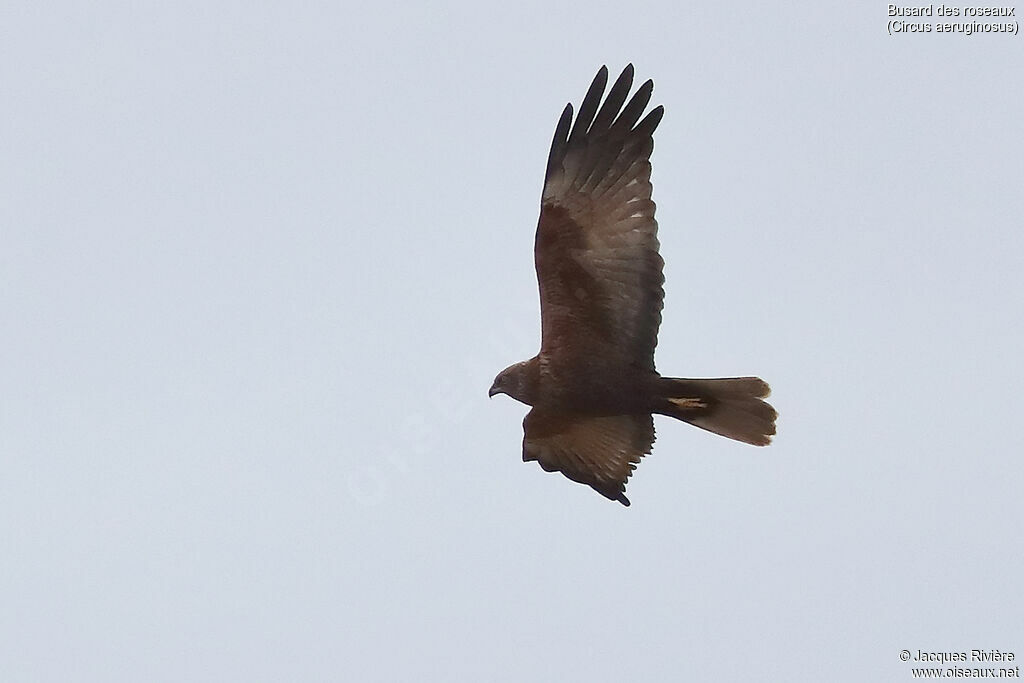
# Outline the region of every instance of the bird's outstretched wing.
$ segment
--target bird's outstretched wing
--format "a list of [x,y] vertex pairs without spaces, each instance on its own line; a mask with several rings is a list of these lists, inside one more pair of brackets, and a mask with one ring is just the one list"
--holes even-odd
[[524,423],[523,461],[537,461],[546,472],[559,471],[571,480],[588,485],[606,497],[628,506],[629,502],[624,493],[626,481],[643,455],[650,453],[655,437],[652,415],[632,415],[591,417],[551,413],[535,408],[527,414]]
[[599,106],[609,76],[606,67],[600,68],[573,121],[573,105],[567,105],[557,126],[549,156],[535,246],[535,260],[540,292],[542,320],[541,363],[566,375],[579,368],[594,371],[599,367],[630,366],[651,371],[664,298],[662,268],[650,181],[653,134],[663,115],[661,105],[640,119],[651,98],[654,82],[647,80],[626,104],[633,78],[633,67],[629,64],[612,86],[603,104]]

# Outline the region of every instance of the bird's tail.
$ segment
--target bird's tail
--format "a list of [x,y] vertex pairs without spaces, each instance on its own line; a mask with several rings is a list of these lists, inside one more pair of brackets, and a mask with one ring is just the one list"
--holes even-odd
[[776,431],[775,422],[777,414],[774,408],[762,399],[769,395],[770,389],[767,383],[756,377],[696,379],[660,378],[658,382],[658,403],[655,412],[679,419],[706,430],[732,439],[759,446],[768,445]]

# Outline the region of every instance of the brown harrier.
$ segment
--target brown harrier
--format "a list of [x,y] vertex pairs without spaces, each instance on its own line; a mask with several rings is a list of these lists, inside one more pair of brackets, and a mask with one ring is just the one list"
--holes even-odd
[[539,355],[506,368],[495,379],[488,395],[504,393],[532,407],[524,421],[523,461],[536,460],[545,471],[559,471],[574,481],[588,485],[610,499],[630,505],[624,494],[626,481],[655,440],[652,413],[670,416],[732,439],[760,446],[767,445],[775,431],[776,411],[762,399],[769,394],[769,386],[760,378],[684,379],[662,377],[655,371],[654,356],[664,297],[662,268],[650,179],[654,132],[665,113],[660,105],[640,119],[652,95],[653,81],[646,81],[623,108],[632,85],[633,66],[626,67],[598,108],[608,80],[607,67],[600,68],[573,123],[573,107],[568,103],[558,122],[548,160],[535,245],[535,262],[541,298],[542,340]]

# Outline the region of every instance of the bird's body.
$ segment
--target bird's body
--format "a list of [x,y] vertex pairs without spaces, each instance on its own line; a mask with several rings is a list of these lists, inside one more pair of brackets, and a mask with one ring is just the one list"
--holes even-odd
[[571,376],[560,376],[557,370],[545,369],[540,354],[522,364],[516,372],[521,373],[524,379],[523,390],[508,394],[526,404],[541,410],[589,415],[610,415],[637,412],[652,412],[653,408],[649,400],[654,383],[658,380],[658,374],[626,366],[610,366],[595,362],[575,369]]
[[523,460],[536,460],[546,470],[558,472],[628,506],[624,484],[642,456],[650,452],[654,437],[652,413],[664,414],[746,443],[765,446],[775,432],[775,410],[761,399],[768,394],[768,385],[756,377],[690,380],[661,377],[655,369],[654,356],[664,297],[662,268],[650,181],[652,136],[664,113],[660,105],[640,120],[653,92],[653,82],[646,81],[627,104],[634,69],[629,65],[615,83],[599,109],[607,80],[606,67],[598,71],[571,129],[573,109],[568,104],[559,122],[549,156],[535,246],[535,259],[541,298],[542,346],[537,356],[504,369],[495,380],[489,394],[504,393],[533,407],[524,421]]

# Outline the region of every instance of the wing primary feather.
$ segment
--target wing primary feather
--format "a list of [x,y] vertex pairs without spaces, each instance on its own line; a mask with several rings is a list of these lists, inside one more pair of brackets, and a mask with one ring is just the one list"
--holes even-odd
[[562,163],[567,149],[567,139],[569,128],[573,113],[572,103],[568,103],[565,108],[556,127],[550,150],[546,174],[546,179],[550,179],[554,170]]
[[580,192],[592,192],[594,188],[610,175],[618,160],[622,158],[624,151],[622,144],[606,144],[600,154],[595,157],[594,162],[589,171],[588,177],[580,183]]
[[664,107],[660,105],[652,109],[634,129],[635,134],[648,137],[652,136],[661,121],[664,114]]
[[618,158],[629,153],[623,140],[633,136],[628,134],[650,101],[654,85],[652,80],[646,81],[634,95],[620,114],[619,109],[629,90],[633,74],[630,64],[624,71],[613,87],[599,115],[600,121],[595,121],[591,131],[591,136],[601,136],[606,126],[605,119],[614,119],[605,135],[596,139],[594,145],[589,145],[579,170],[575,185],[583,192],[589,191],[606,177]]
[[612,127],[612,131],[624,133],[632,130],[650,101],[653,91],[654,84],[652,80],[648,80],[640,87],[618,117]]
[[619,112],[627,97],[632,84],[634,72],[632,64],[628,64],[613,85],[590,129],[592,133],[605,131],[609,128]]
[[598,105],[606,87],[608,76],[607,66],[602,66],[596,75],[580,107],[578,115],[569,137],[569,143],[573,144],[585,136],[598,110]]

